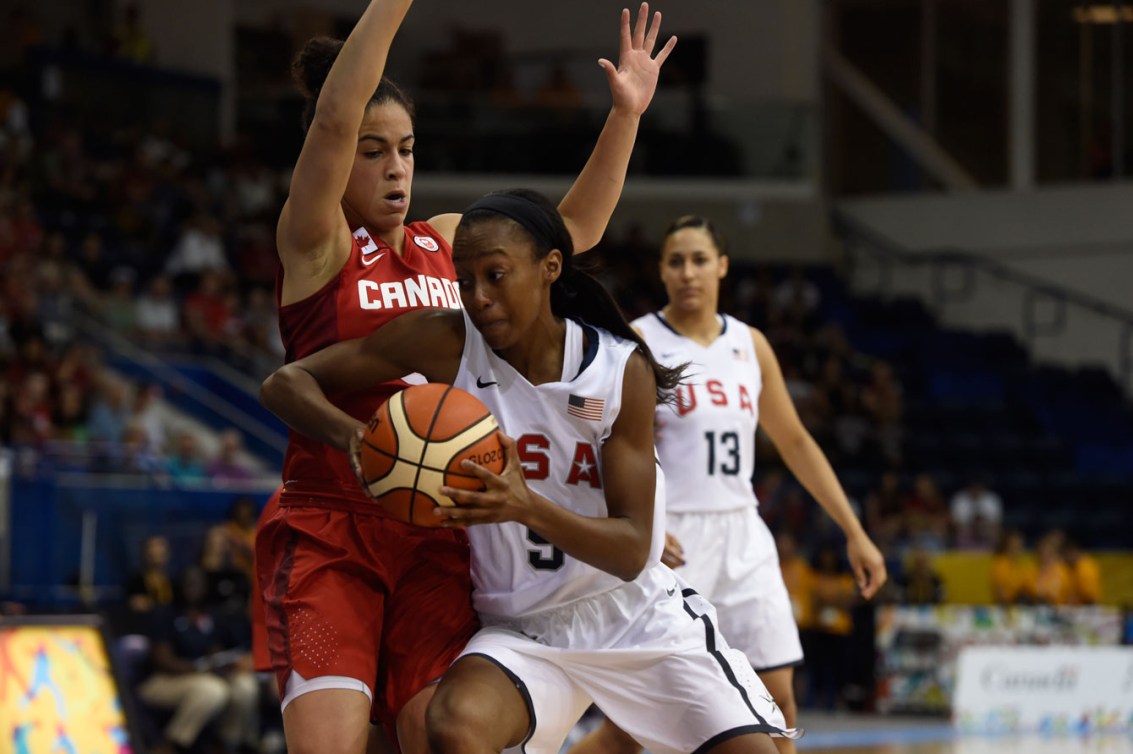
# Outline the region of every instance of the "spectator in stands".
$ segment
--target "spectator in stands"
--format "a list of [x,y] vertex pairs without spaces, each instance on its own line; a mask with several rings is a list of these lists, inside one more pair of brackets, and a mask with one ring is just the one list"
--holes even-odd
[[1050,532],[1042,537],[1036,546],[1036,556],[1037,564],[1034,583],[1034,601],[1039,604],[1062,605],[1070,604],[1073,599],[1073,586],[1071,574],[1061,556],[1061,547],[1063,536],[1061,532]]
[[1100,566],[1095,558],[1089,554],[1082,551],[1075,540],[1067,537],[1062,544],[1062,556],[1069,572],[1072,588],[1071,604],[1084,605],[1091,605],[1100,603],[1102,596],[1101,573]]
[[232,321],[236,314],[230,294],[230,282],[224,273],[208,269],[201,274],[198,287],[186,297],[184,304],[184,320],[186,328],[194,344],[206,351],[211,352],[230,339]]
[[130,62],[140,64],[152,62],[155,55],[153,42],[145,31],[142,24],[139,6],[135,2],[124,6],[122,22],[114,31],[112,42],[112,50],[114,55]]
[[18,386],[15,395],[13,405],[14,430],[13,441],[17,443],[38,446],[52,437],[54,431],[52,422],[53,414],[50,391],[50,382],[46,373],[41,371],[29,372]]
[[217,453],[207,465],[205,472],[214,482],[237,481],[242,481],[255,477],[255,472],[247,464],[243,458],[243,441],[242,436],[238,430],[230,428],[225,430],[220,433]]
[[167,467],[169,475],[174,482],[199,482],[206,479],[205,470],[197,437],[192,431],[184,430],[177,435],[175,448],[169,457]]
[[800,632],[805,632],[811,628],[813,620],[813,587],[814,575],[810,564],[799,554],[796,540],[789,533],[783,532],[776,536],[776,545],[783,579],[791,600],[794,617]]
[[93,439],[115,444],[121,441],[123,433],[131,418],[130,399],[130,388],[127,382],[121,378],[110,374],[103,374],[100,380],[92,402],[88,424],[89,436]]
[[809,632],[809,642],[805,649],[809,668],[808,677],[807,706],[832,711],[838,706],[848,673],[848,644],[853,625],[850,609],[857,601],[857,591],[852,575],[847,572],[842,563],[837,548],[831,544],[824,544],[818,550],[815,557],[812,598],[812,628]]
[[144,434],[145,444],[152,450],[159,451],[165,448],[170,434],[169,423],[161,402],[163,392],[160,384],[155,382],[144,385],[137,390],[132,411],[131,422],[140,426]]
[[916,476],[911,494],[906,497],[904,504],[905,525],[908,542],[917,547],[923,547],[935,552],[944,549],[947,543],[949,520],[947,505],[934,480],[929,474],[921,473]]
[[204,606],[211,610],[223,612],[226,619],[240,625],[250,635],[250,625],[245,625],[247,621],[246,608],[249,602],[252,583],[248,578],[246,571],[237,566],[234,560],[231,545],[223,523],[209,528],[206,532],[202,544],[198,565],[205,575],[207,584]]
[[901,603],[914,605],[929,604],[938,604],[944,601],[943,582],[933,567],[931,552],[923,547],[915,547],[907,558],[905,566],[898,575],[896,582],[898,598]]
[[982,478],[975,477],[963,488],[955,493],[950,503],[951,522],[955,533],[955,545],[961,549],[991,549],[997,540],[1002,519],[1002,501],[999,495],[988,489]]
[[[113,260],[109,259],[106,253],[103,238],[97,231],[90,231],[84,235],[80,243],[77,266],[89,285],[95,290],[104,291],[110,288],[115,267]],[[53,232],[48,239],[48,246],[53,249],[57,244],[66,259],[67,241],[61,232]]]
[[160,274],[150,281],[147,292],[137,299],[136,314],[140,334],[145,342],[158,347],[172,345],[180,341],[181,319],[177,304],[172,294],[172,286],[169,278]]
[[1034,601],[1035,580],[1036,576],[1033,562],[1025,555],[1023,534],[1016,530],[1009,530],[1002,534],[993,559],[991,577],[993,600],[999,605],[1026,604]]
[[86,440],[88,436],[87,424],[88,408],[86,397],[81,387],[75,384],[65,382],[58,387],[58,397],[52,419],[54,439],[66,442],[81,442]]
[[903,392],[890,364],[879,360],[871,367],[871,377],[869,383],[863,388],[861,400],[874,425],[876,441],[885,458],[892,463],[899,462],[901,457],[900,450],[902,422],[904,410]]
[[164,739],[157,751],[163,754],[172,754],[192,748],[206,725],[220,715],[218,733],[230,752],[243,746],[254,752],[258,747],[258,688],[251,667],[251,657],[245,645],[246,638],[236,635],[231,624],[205,607],[207,580],[200,568],[188,568],[178,579],[180,607],[155,611],[151,636],[154,673],[138,687],[138,698],[154,708],[173,710],[173,715],[164,730]]
[[121,633],[148,633],[150,616],[156,608],[171,605],[173,601],[173,585],[169,570],[170,550],[168,541],[164,536],[152,535],[144,540],[141,557],[141,567],[129,576],[125,585],[126,597],[129,616],[126,620],[127,625]]
[[163,484],[169,481],[169,470],[166,461],[158,451],[158,447],[151,442],[143,424],[133,419],[126,427],[123,433],[119,450],[114,456],[116,463],[115,471],[122,473],[148,476]]
[[194,280],[207,271],[226,272],[228,267],[222,235],[222,227],[216,217],[201,211],[184,222],[182,233],[166,262],[165,273],[176,279],[183,277]]
[[882,474],[878,488],[870,492],[866,499],[866,518],[867,528],[872,538],[885,553],[891,553],[897,542],[903,539],[905,535],[904,496],[901,489],[900,478],[896,471],[890,470]]
[[136,274],[132,267],[118,266],[112,272],[110,278],[110,289],[98,298],[97,307],[100,319],[116,332],[129,335],[137,330],[137,301],[134,290]]
[[808,314],[816,311],[821,303],[821,294],[818,288],[814,283],[807,279],[801,267],[793,266],[788,277],[775,287],[772,299],[773,303],[780,309],[784,311],[799,309]]
[[227,540],[232,563],[246,573],[249,584],[255,584],[254,560],[255,533],[259,512],[253,497],[242,495],[235,499],[221,528]]

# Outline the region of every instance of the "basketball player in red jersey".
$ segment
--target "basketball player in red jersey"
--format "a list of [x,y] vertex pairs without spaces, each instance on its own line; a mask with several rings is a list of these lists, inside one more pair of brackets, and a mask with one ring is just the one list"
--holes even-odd
[[[396,730],[403,752],[425,752],[423,715],[432,687],[478,626],[470,603],[467,539],[455,531],[420,529],[382,518],[356,482],[345,454],[293,433],[284,462],[284,485],[279,512],[266,522],[257,538],[258,581],[264,595],[273,667],[280,686],[289,752],[363,752],[371,717]],[[296,59],[295,72],[309,95],[308,128],[276,234],[282,269],[278,290],[281,330],[290,362],[338,341],[366,335],[402,313],[424,307],[460,307],[450,249],[459,214],[438,215],[427,222],[406,224],[413,172],[413,123],[411,102],[382,75],[390,44],[412,0],[372,0],[345,44],[313,39]],[[642,5],[632,32],[629,11],[622,11],[619,66],[600,60],[611,87],[614,105],[590,160],[559,207],[578,250],[589,249],[600,239],[621,191],[640,116],[654,95],[659,68],[676,42],[673,38],[653,57],[660,21]],[[405,380],[362,394],[329,396],[339,407],[363,421]]]

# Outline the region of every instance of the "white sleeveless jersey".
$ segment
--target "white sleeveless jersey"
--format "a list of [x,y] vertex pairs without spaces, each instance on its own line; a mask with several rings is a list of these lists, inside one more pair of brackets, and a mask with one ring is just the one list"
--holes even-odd
[[[604,494],[601,450],[619,413],[626,363],[637,345],[606,331],[567,320],[562,381],[533,386],[507,362],[492,351],[465,313],[466,338],[461,363],[454,384],[480,399],[491,410],[502,430],[516,441],[528,487],[549,500],[582,516],[603,517],[608,515]],[[468,527],[472,555],[473,603],[478,612],[487,616],[519,617],[610,590],[624,583],[621,579],[569,556],[518,522]],[[655,504],[653,541],[646,569],[659,562],[664,530],[664,484],[658,467]]]
[[758,504],[752,486],[755,456],[755,438],[762,378],[749,327],[733,317],[722,315],[722,332],[707,348],[676,332],[658,312],[640,317],[632,323],[643,335],[657,361],[671,368],[687,362],[689,366],[678,390],[678,405],[657,406],[658,452],[666,477],[666,509],[672,512],[697,512],[734,510]]

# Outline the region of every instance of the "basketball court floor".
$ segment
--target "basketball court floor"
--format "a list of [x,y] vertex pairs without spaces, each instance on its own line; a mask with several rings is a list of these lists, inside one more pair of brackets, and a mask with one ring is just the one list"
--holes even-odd
[[1006,735],[998,736],[961,735],[954,732],[949,722],[938,718],[914,718],[898,716],[820,715],[802,713],[800,723],[807,733],[798,743],[799,751],[811,754],[1133,754],[1133,736],[1107,735],[1078,736],[1067,734],[1047,737]]
[[[1008,735],[996,736],[961,735],[954,732],[948,720],[940,718],[922,718],[903,716],[859,715],[842,714],[832,715],[804,712],[800,716],[800,724],[807,732],[798,742],[798,750],[807,754],[1133,754],[1133,735],[1112,734],[1085,736],[1066,735],[1045,737]],[[579,735],[597,722],[592,719],[584,719],[574,734]],[[563,752],[569,749],[569,741]]]

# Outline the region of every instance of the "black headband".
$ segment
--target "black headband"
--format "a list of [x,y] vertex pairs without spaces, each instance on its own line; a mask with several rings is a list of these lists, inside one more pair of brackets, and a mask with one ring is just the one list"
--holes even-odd
[[555,226],[551,219],[541,207],[530,200],[523,197],[511,194],[494,193],[484,196],[465,209],[465,214],[478,210],[493,212],[509,218],[521,225],[535,240],[541,249],[549,250],[557,247],[553,239],[556,235]]

